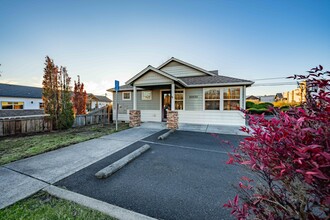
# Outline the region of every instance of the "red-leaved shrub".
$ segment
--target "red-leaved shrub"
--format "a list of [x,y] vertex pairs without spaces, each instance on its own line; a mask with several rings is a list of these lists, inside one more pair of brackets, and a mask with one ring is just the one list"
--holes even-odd
[[223,206],[231,209],[231,214],[240,219],[329,219],[330,197],[330,71],[323,71],[322,65],[308,71],[308,75],[296,75],[289,78],[307,81],[307,102],[301,107],[292,108],[285,113],[274,109],[275,117],[269,120],[265,119],[263,115],[259,116],[251,116],[249,120],[250,128],[242,127],[243,131],[247,132],[250,136],[244,139],[229,157],[228,163],[243,166],[255,172],[253,180],[243,176],[239,185],[239,194]]

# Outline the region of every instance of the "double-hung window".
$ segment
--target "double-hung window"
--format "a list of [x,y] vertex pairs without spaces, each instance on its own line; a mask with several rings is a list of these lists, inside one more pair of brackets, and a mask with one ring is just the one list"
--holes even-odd
[[234,87],[232,88],[215,88],[205,89],[204,92],[204,109],[207,110],[240,110],[241,89],[238,87]]
[[131,92],[122,92],[122,100],[131,100]]
[[240,110],[240,88],[224,88],[223,96],[224,104],[224,110]]
[[220,89],[207,89],[204,94],[205,102],[205,110],[220,110]]
[[184,100],[184,92],[181,90],[182,91],[178,90],[180,91],[175,91],[175,110],[183,110]]

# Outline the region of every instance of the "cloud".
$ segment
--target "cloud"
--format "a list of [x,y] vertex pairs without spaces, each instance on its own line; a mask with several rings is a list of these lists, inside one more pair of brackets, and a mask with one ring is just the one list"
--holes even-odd
[[104,80],[100,82],[89,81],[83,82],[85,86],[87,93],[92,93],[96,95],[105,95],[106,92],[107,94],[107,96],[112,96],[111,92],[105,91],[108,89],[112,87],[113,87],[113,81],[108,80]]

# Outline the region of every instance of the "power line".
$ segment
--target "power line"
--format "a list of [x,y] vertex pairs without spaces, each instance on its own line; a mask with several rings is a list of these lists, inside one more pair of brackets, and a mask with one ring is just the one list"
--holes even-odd
[[277,83],[268,83],[258,84],[254,84],[250,87],[266,86],[275,86],[290,85],[297,85],[297,83],[295,82],[279,82]]
[[272,78],[267,78],[253,79],[250,80],[254,81],[260,81],[267,80],[280,79],[285,79],[288,77],[276,77]]

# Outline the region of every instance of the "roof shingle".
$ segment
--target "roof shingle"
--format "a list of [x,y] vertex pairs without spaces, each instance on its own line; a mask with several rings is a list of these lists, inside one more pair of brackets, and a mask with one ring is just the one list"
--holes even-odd
[[13,97],[32,98],[42,98],[42,88],[26,86],[17,85],[5,84],[0,83],[0,96],[3,97]]
[[186,84],[189,86],[199,85],[203,85],[222,84],[233,84],[240,83],[253,84],[253,82],[248,80],[241,79],[224,76],[196,76],[192,77],[184,77],[178,78],[181,80]]

